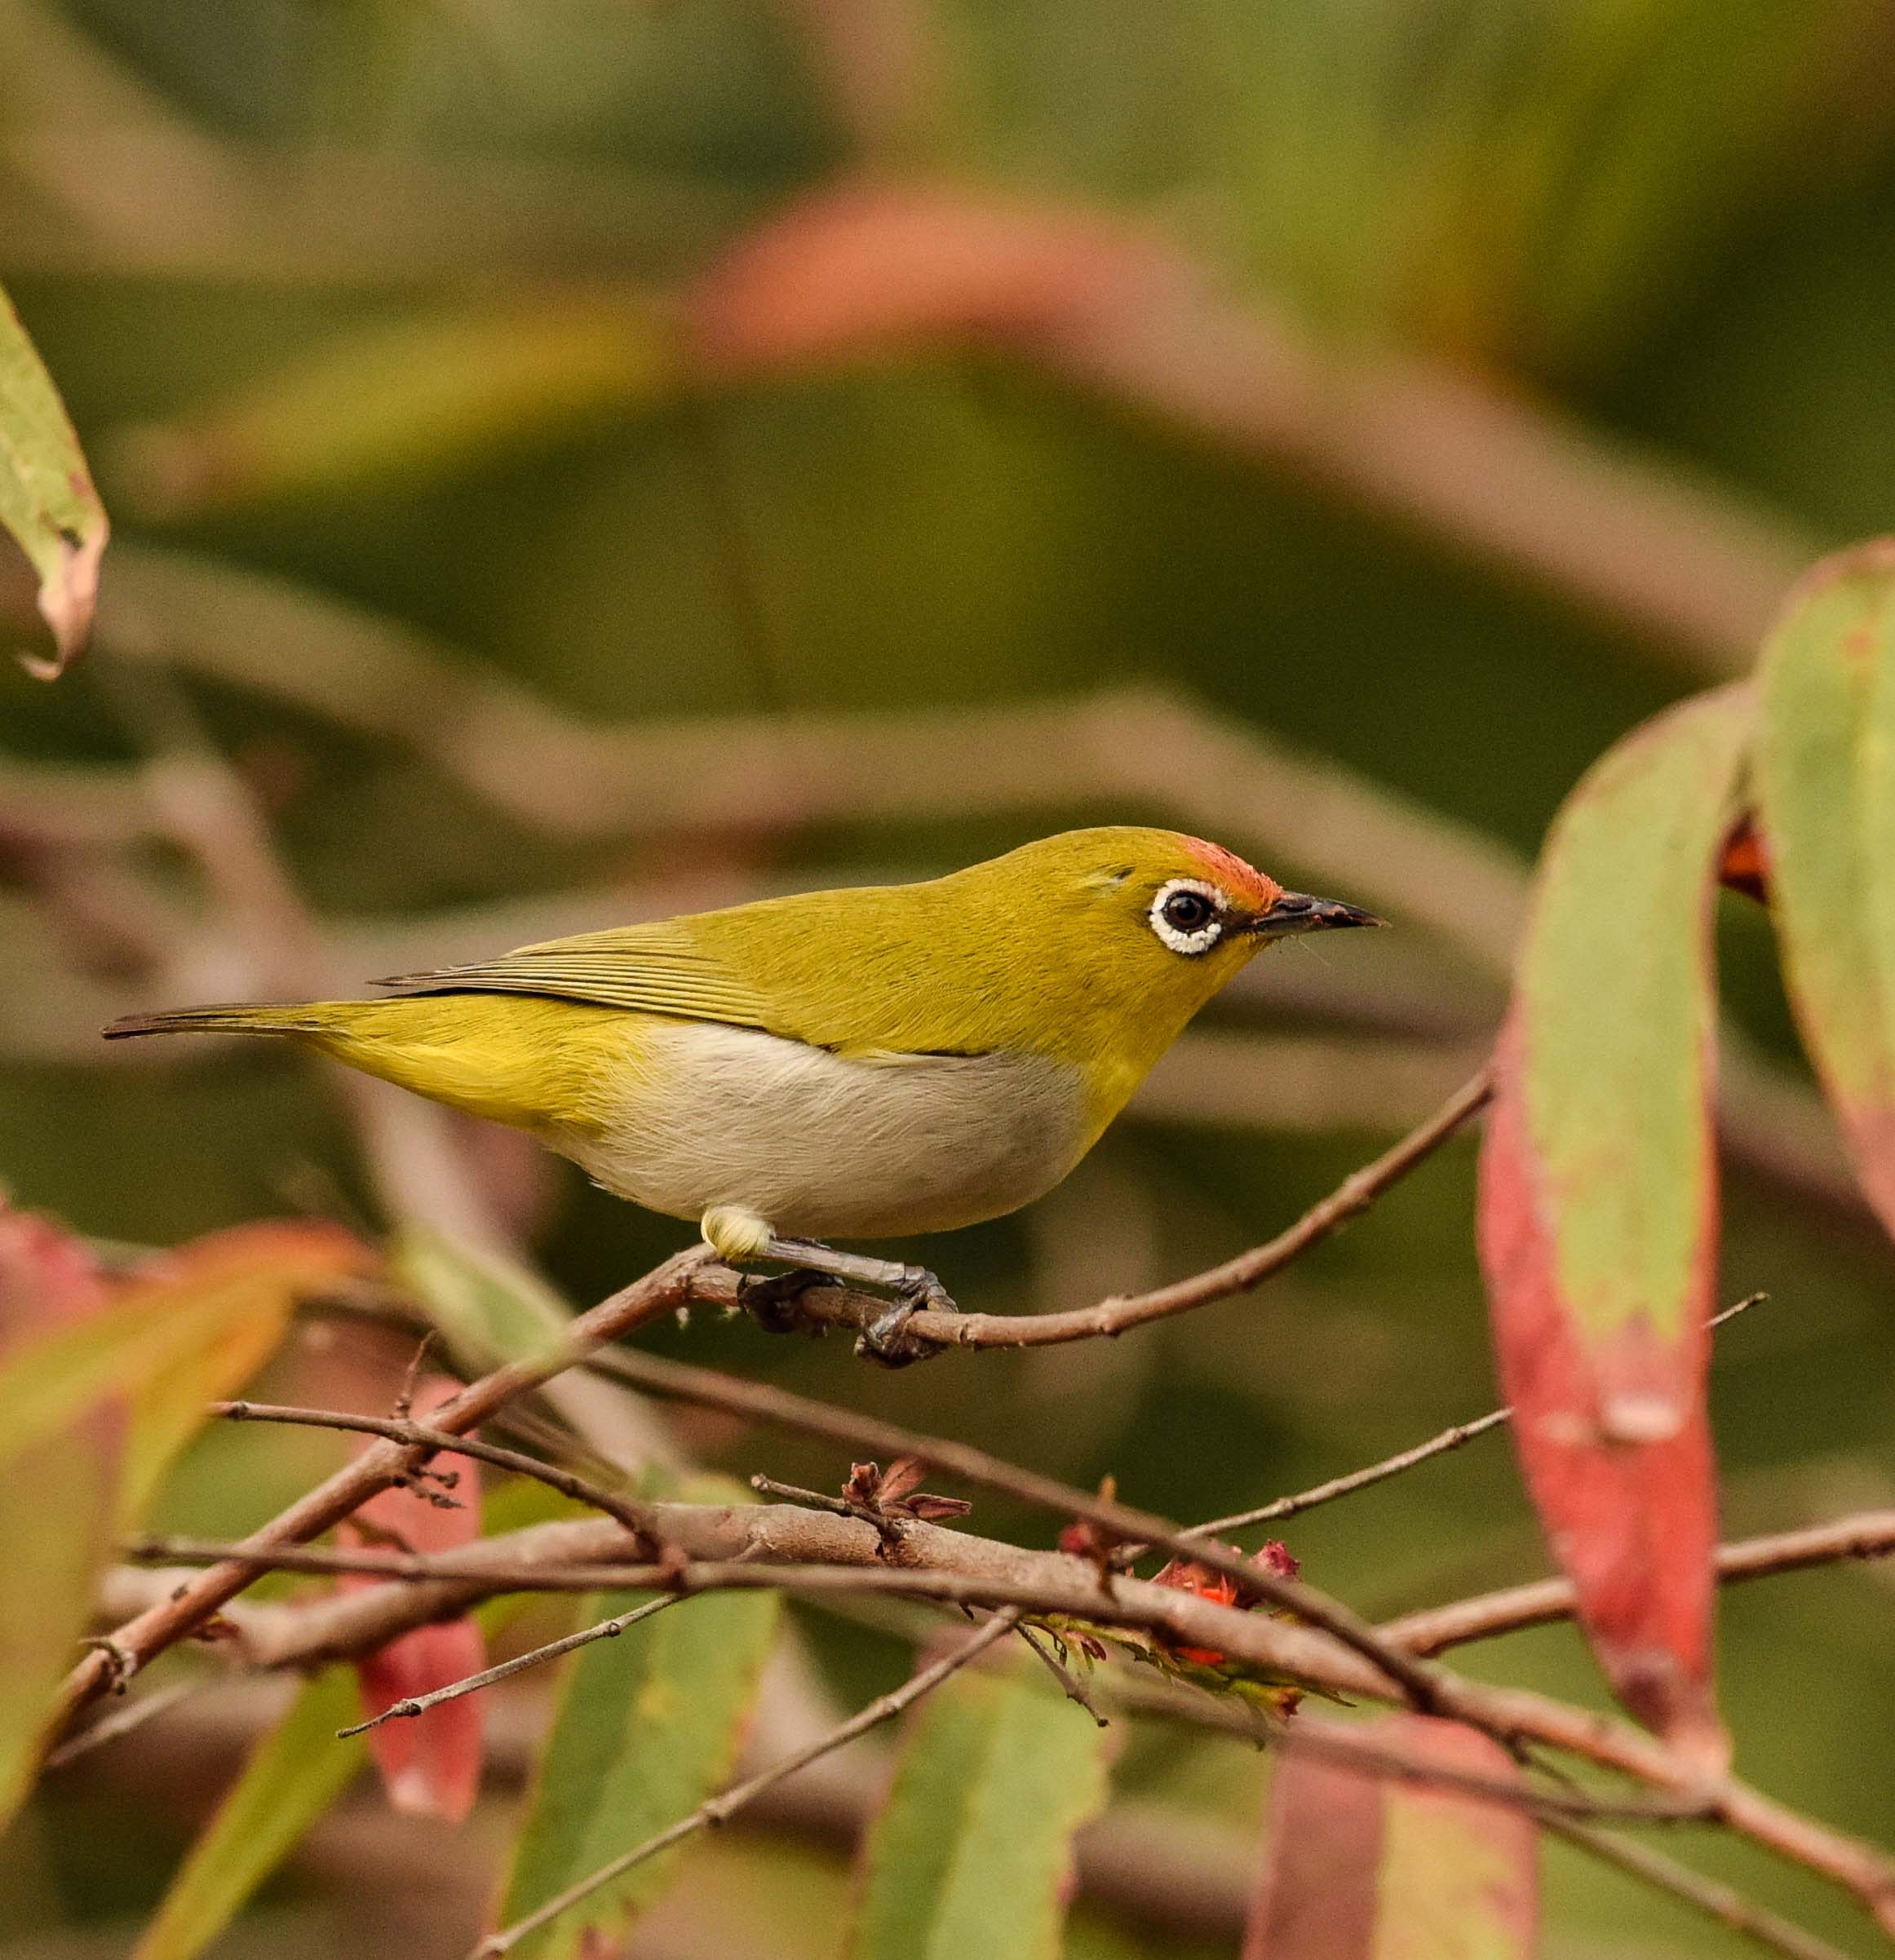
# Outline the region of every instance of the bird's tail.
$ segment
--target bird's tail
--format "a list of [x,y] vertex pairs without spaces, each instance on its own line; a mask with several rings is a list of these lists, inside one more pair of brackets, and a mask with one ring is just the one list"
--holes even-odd
[[125,1016],[103,1029],[105,1039],[117,1039],[148,1034],[187,1032],[288,1034],[321,1033],[330,1023],[321,1003],[291,1004],[218,1004]]

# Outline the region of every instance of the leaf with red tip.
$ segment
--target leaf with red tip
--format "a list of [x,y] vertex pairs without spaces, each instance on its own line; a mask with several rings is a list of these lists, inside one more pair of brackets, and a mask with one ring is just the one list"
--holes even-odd
[[[1272,1788],[1264,1863],[1249,1917],[1241,1960],[1528,1960],[1534,1949],[1539,1918],[1536,1828],[1525,1813],[1419,1781],[1395,1780],[1290,1749],[1280,1760]],[[1415,1763],[1510,1781],[1517,1774],[1505,1751],[1487,1737],[1454,1723],[1399,1714],[1350,1728],[1349,1735]]]
[[[469,1814],[478,1795],[481,1763],[482,1705],[480,1695],[456,1697],[417,1716],[394,1720],[369,1732],[370,1749],[392,1804],[398,1810],[459,1822]],[[481,1533],[478,1462],[457,1453],[443,1453],[423,1472],[418,1488],[391,1487],[369,1500],[339,1534],[343,1543],[395,1544],[423,1554],[449,1551],[475,1542]],[[480,1671],[486,1664],[484,1639],[473,1621],[463,1619],[417,1628],[360,1659],[356,1666],[365,1716],[375,1717],[403,1700],[422,1696]],[[442,1376],[422,1382],[413,1400],[413,1419],[422,1422],[458,1391],[459,1383]],[[355,1576],[339,1582],[343,1591],[361,1590],[381,1582]]]
[[1774,913],[1790,995],[1805,1043],[1847,1134],[1860,1184],[1885,1227],[1895,1233],[1895,540],[1882,540],[1826,560],[1800,586],[1764,650],[1756,790],[1772,848]]
[[1581,1621],[1618,1697],[1640,1718],[1709,1763],[1728,1754],[1710,1688],[1716,1484],[1704,1400],[1707,1321],[1715,1305],[1717,1197],[1711,1107],[1714,993],[1710,927],[1717,866],[1751,726],[1748,691],[1732,688],[1682,704],[1636,731],[1601,759],[1568,799],[1544,847],[1508,1016],[1494,1056],[1496,1091],[1482,1154],[1478,1223],[1499,1365],[1527,1483],[1555,1555],[1575,1582]]
[[39,575],[39,609],[54,633],[55,652],[51,660],[26,659],[27,670],[40,678],[54,679],[82,650],[91,632],[100,565],[109,527],[62,401],[8,299],[0,292],[0,524],[16,538]]
[[223,1236],[154,1263],[144,1276],[115,1282],[101,1276],[77,1242],[42,1219],[0,1211],[0,1821],[24,1791],[31,1774],[51,1695],[89,1618],[96,1574],[119,1533],[136,1523],[155,1484],[205,1416],[205,1398],[278,1337],[298,1292],[365,1269],[367,1251],[345,1234],[308,1226]]

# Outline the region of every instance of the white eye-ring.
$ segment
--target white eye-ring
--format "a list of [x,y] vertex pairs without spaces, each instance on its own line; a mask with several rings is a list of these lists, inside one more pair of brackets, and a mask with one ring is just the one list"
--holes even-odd
[[1163,885],[1155,896],[1148,915],[1152,930],[1166,946],[1181,955],[1195,956],[1208,952],[1222,936],[1226,900],[1214,884],[1193,878],[1174,878]]

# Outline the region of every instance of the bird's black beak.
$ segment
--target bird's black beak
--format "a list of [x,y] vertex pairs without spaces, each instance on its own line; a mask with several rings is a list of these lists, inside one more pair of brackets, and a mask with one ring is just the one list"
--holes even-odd
[[1388,922],[1366,911],[1350,905],[1295,892],[1285,892],[1264,913],[1255,918],[1251,929],[1260,938],[1273,939],[1337,927],[1379,927]]

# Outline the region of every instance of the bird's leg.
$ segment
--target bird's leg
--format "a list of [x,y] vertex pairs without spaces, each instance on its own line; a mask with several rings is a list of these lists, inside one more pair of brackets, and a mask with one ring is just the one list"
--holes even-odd
[[891,1367],[904,1366],[936,1352],[936,1343],[918,1340],[905,1333],[907,1322],[917,1310],[958,1313],[959,1308],[936,1275],[925,1268],[836,1250],[814,1241],[771,1237],[759,1256],[780,1260],[805,1273],[884,1289],[896,1295],[892,1305],[858,1335],[857,1354]]

